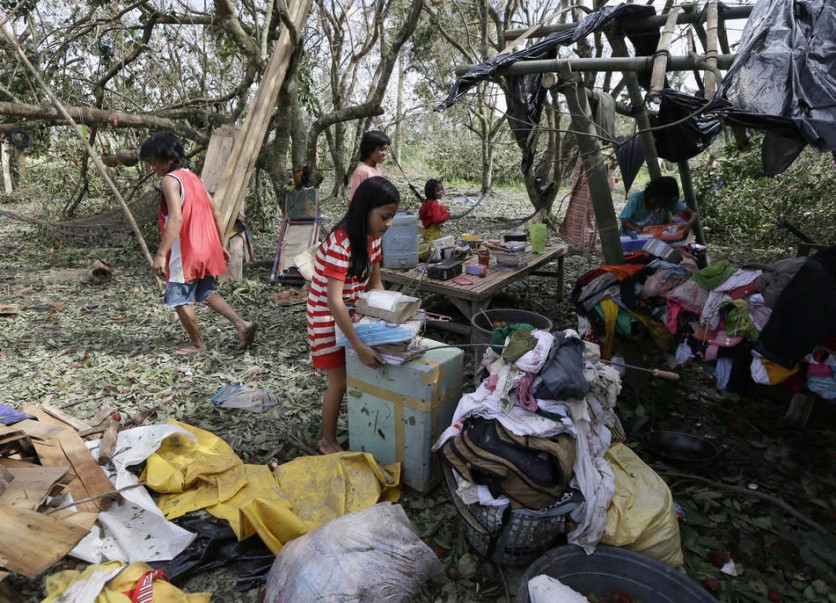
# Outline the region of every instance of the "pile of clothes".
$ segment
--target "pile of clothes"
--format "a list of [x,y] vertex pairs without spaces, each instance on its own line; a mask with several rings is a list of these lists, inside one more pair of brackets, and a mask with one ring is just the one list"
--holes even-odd
[[619,372],[600,361],[599,346],[585,341],[573,330],[549,332],[523,324],[511,324],[493,333],[501,344],[487,348],[479,368],[481,383],[475,392],[465,394],[459,402],[450,427],[442,433],[433,448],[452,466],[458,485],[456,493],[465,504],[520,509],[544,510],[565,504],[567,497],[574,501],[570,515],[574,528],[567,536],[569,541],[591,551],[601,539],[607,526],[607,511],[615,490],[613,470],[604,456],[614,441],[624,440],[623,430],[613,410],[621,388]]
[[700,269],[688,258],[678,264],[669,263],[645,252],[626,254],[624,266],[600,266],[584,273],[578,280],[570,296],[580,316],[579,331],[587,338],[602,342],[604,359],[612,355],[617,334],[630,337],[641,331],[647,332],[662,350],[671,354],[670,365],[677,366],[696,358],[715,373],[717,389],[739,391],[751,382],[784,387],[794,392],[809,390],[828,400],[836,399],[836,245],[808,257],[795,257],[764,265],[749,265],[736,268],[724,260]]

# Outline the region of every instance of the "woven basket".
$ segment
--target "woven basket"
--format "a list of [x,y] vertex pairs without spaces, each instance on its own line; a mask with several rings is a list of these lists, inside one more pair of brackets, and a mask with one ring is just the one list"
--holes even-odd
[[477,503],[466,505],[456,493],[457,484],[451,468],[446,462],[442,462],[443,474],[452,500],[464,522],[466,539],[474,550],[482,557],[501,565],[518,567],[527,565],[556,543],[565,532],[565,518],[578,504],[564,504],[538,511],[526,509],[511,509],[509,505],[501,506],[484,506]]

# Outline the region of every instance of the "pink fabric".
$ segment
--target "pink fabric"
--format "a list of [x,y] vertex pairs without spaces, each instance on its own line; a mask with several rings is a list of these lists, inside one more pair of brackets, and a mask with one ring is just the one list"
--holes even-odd
[[538,408],[536,400],[531,391],[531,385],[536,375],[531,373],[526,373],[521,379],[517,388],[517,402],[519,406],[531,412],[535,412]]
[[379,168],[370,166],[362,162],[357,165],[357,166],[352,174],[348,195],[348,202],[351,202],[354,194],[358,186],[364,181],[369,178],[377,176],[383,176],[382,172]]

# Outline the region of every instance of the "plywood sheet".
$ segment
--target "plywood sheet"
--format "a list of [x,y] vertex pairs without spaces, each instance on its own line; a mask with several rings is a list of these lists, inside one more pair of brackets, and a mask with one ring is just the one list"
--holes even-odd
[[15,424],[15,428],[21,430],[31,438],[42,440],[46,440],[54,436],[59,432],[68,427],[55,424],[42,422],[36,420],[28,419]]
[[[68,484],[68,490],[76,501],[113,491],[113,486],[101,467],[97,463],[83,441],[74,430],[65,429],[49,440],[42,442],[32,441],[42,465],[56,467],[70,467],[77,477]],[[112,498],[102,498],[91,502],[81,503],[77,506],[79,511],[95,512],[100,509],[105,511],[112,502]],[[48,423],[60,423],[36,407],[29,407],[25,410],[41,421]]]
[[240,126],[226,124],[215,130],[212,135],[207,149],[206,156],[200,177],[210,195],[214,195],[218,184],[228,160],[236,138],[240,131]]
[[88,532],[88,530],[41,513],[0,504],[0,516],[4,517],[0,524],[0,556],[3,568],[23,574],[30,578],[35,578],[69,553]]
[[34,466],[24,468],[20,467],[6,469],[13,477],[12,481],[7,484],[6,489],[0,496],[0,504],[33,510],[37,510],[55,486],[70,470],[65,467],[52,467]]

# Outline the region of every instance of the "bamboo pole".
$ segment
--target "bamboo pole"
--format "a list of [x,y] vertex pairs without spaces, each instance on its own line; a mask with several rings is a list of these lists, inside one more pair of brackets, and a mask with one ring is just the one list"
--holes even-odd
[[665,74],[667,70],[668,57],[670,56],[670,45],[675,29],[677,18],[681,11],[681,7],[674,7],[668,14],[667,20],[663,30],[658,44],[651,75],[649,93],[653,93],[661,91],[664,87]]
[[222,244],[226,245],[245,196],[248,184],[254,170],[257,157],[266,135],[271,115],[290,63],[294,48],[298,42],[297,35],[305,21],[311,4],[311,0],[298,0],[289,7],[289,18],[296,29],[283,28],[276,43],[274,50],[252,104],[233,146],[227,163],[215,194],[215,202],[219,208],[224,231]]
[[[650,121],[645,106],[644,97],[635,72],[625,71],[624,75],[636,122],[639,128],[639,134],[642,144],[648,171],[652,180],[659,177],[661,173],[658,156],[652,134]],[[610,30],[608,36],[614,54],[626,57],[628,53],[624,39],[618,31]]]
[[616,218],[610,187],[601,154],[595,123],[592,118],[586,95],[577,75],[572,73],[568,60],[564,62],[560,68],[560,76],[564,82],[559,89],[564,95],[572,118],[573,130],[579,133],[577,139],[585,172],[587,177],[595,216],[606,264],[623,264],[623,254],[620,241],[618,222]]
[[[646,72],[652,70],[654,62],[652,56],[645,56],[635,57],[621,56],[620,57],[592,58],[551,59],[519,61],[498,69],[497,73],[503,75],[524,75],[540,73],[557,72],[560,61],[569,60],[573,72],[589,71],[610,72]],[[669,56],[666,62],[666,71],[684,71],[703,67],[706,61],[702,56]],[[724,54],[717,57],[718,69],[729,69],[734,59],[734,54]],[[454,67],[455,76],[461,77],[478,65],[472,64],[465,64]]]
[[[86,137],[69,114],[62,103],[55,95],[34,66],[28,59],[14,34],[9,32],[4,24],[0,29],[7,40],[14,48],[20,59],[49,98],[51,102],[71,127],[81,141],[86,151],[103,178],[116,197],[136,237],[142,251],[150,267],[153,263],[153,259],[149,251],[141,231],[134,218],[126,202],[108,173],[106,168],[90,145]],[[154,275],[158,286],[162,288],[163,284],[157,275]]]
[[[691,209],[699,214],[696,194],[694,189],[692,176],[688,160],[677,162],[683,191],[683,195],[686,205]],[[693,228],[697,243],[705,245],[706,243],[705,235],[701,223],[699,216]]]
[[718,46],[718,9],[717,0],[709,0],[707,7],[707,30],[706,63],[704,81],[705,97],[708,101],[712,100],[716,92],[719,79],[719,74],[717,66]]

